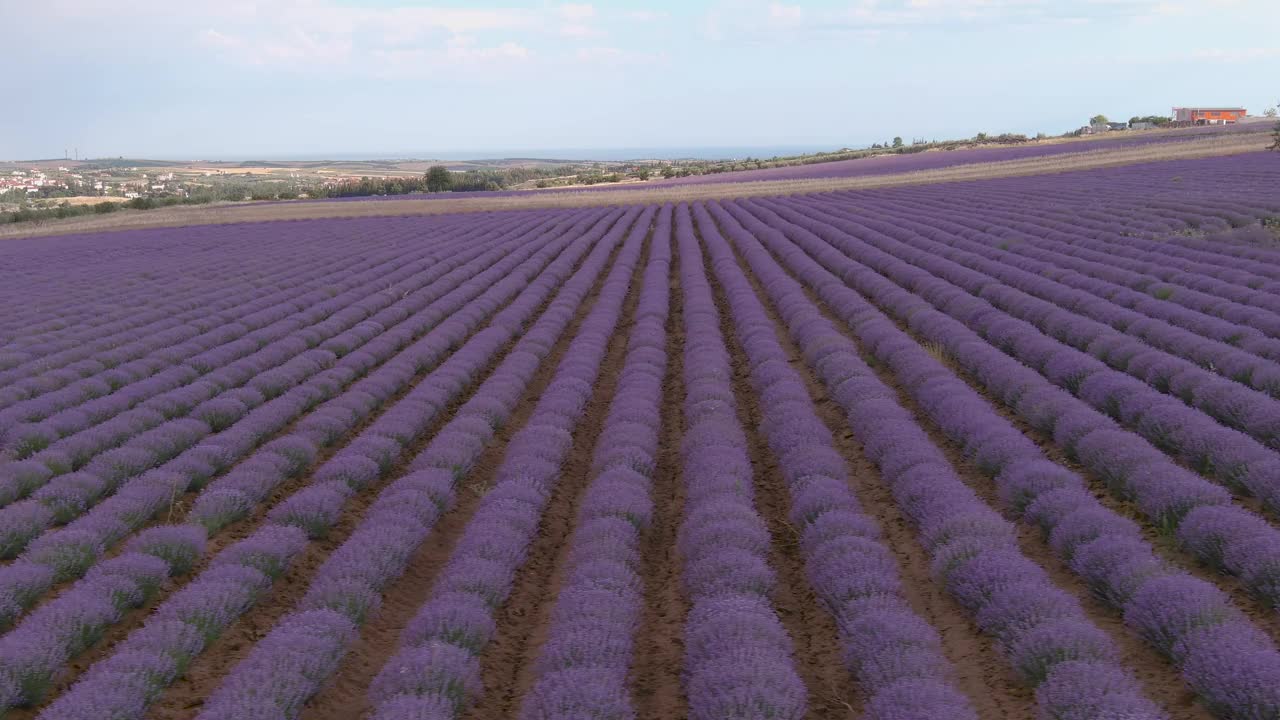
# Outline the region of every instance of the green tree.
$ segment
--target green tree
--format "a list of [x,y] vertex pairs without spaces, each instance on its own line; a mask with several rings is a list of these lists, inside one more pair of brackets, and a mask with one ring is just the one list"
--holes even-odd
[[650,177],[650,170],[647,168],[642,168],[637,171],[637,177],[643,181],[647,181]]
[[1264,110],[1263,116],[1271,118],[1276,118],[1278,113],[1277,107],[1271,107]]
[[1098,114],[1090,118],[1090,124],[1095,124],[1106,123],[1109,121],[1106,115],[1102,114]]
[[[1273,133],[1273,143],[1269,149],[1280,152],[1280,122],[1278,122],[1274,128]],[[1276,117],[1274,112],[1270,117]]]
[[452,185],[452,174],[448,169],[443,166],[436,165],[430,167],[425,175],[425,181],[427,192],[443,192],[449,190]]
[[980,142],[985,142],[988,138],[988,134],[985,132],[978,132],[974,139]]
[[895,136],[892,142],[892,147],[897,148],[903,147],[904,143],[903,138],[899,136]]

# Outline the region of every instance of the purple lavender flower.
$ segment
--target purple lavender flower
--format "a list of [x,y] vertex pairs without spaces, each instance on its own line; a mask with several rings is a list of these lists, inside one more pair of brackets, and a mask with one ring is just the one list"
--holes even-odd
[[910,678],[896,683],[877,693],[867,704],[865,711],[867,720],[976,720],[977,716],[966,698],[950,686],[936,680],[921,678]]
[[1087,661],[1066,661],[1055,666],[1050,676],[1037,690],[1037,702],[1044,716],[1058,720],[1099,720],[1106,718],[1140,720],[1164,720],[1167,716],[1156,706],[1142,696],[1136,682],[1130,677],[1117,671],[1114,665]]
[[1239,620],[1240,612],[1232,607],[1226,597],[1211,584],[1185,575],[1177,576],[1172,575],[1151,579],[1135,592],[1125,609],[1125,623],[1165,653],[1175,654],[1188,636],[1197,630]]
[[1099,661],[1114,665],[1116,657],[1115,650],[1106,634],[1089,623],[1078,619],[1059,619],[1042,623],[1022,634],[1007,649],[1016,670],[1021,677],[1033,686],[1038,686],[1049,677],[1057,665],[1071,660]]
[[377,705],[399,695],[426,697],[434,696],[449,701],[456,711],[466,706],[481,691],[480,668],[477,659],[463,649],[441,642],[432,641],[425,644],[404,649],[386,663],[369,688],[370,699]]
[[127,544],[126,550],[156,557],[166,562],[170,575],[179,575],[187,573],[203,553],[207,536],[203,526],[185,524],[155,527],[141,532]]
[[591,667],[575,667],[544,674],[532,687],[522,707],[520,720],[557,720],[565,718],[598,718],[602,720],[629,720],[636,716],[630,702],[625,671]]

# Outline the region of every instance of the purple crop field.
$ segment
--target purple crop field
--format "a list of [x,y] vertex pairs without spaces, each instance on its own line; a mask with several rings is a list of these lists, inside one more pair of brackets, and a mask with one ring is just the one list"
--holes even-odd
[[[1018,178],[678,204],[232,224],[5,241],[0,261],[0,717],[54,720],[553,719],[1184,720],[1280,719],[1280,155],[1257,153]],[[938,153],[894,159],[885,172],[932,167]],[[806,178],[815,165],[739,180]]]

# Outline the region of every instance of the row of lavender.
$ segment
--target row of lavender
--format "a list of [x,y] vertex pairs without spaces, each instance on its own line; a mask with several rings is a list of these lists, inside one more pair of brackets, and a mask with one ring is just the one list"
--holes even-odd
[[[858,346],[840,334],[806,296],[803,288],[775,264],[755,238],[778,233],[765,226],[753,226],[750,232],[731,214],[713,205],[711,213],[700,213],[703,237],[723,268],[742,288],[741,296],[761,327],[775,327],[749,289],[729,246],[719,235],[715,222],[730,236],[775,304],[786,328],[846,413],[850,428],[879,470],[905,515],[915,522],[938,581],[970,612],[979,626],[999,641],[1020,678],[1033,687],[1046,718],[1113,717],[1158,718],[1164,715],[1141,695],[1131,675],[1120,665],[1114,643],[1088,619],[1077,601],[1054,586],[1043,569],[1020,552],[1012,526],[966,486],[914,417],[858,356]],[[888,556],[868,553],[856,566],[833,576],[843,592],[842,622],[857,627],[898,585],[887,572]],[[887,663],[912,679],[934,666],[918,649],[930,646],[911,624],[884,623],[872,637],[882,644],[866,663]],[[904,686],[883,711],[885,717],[903,717],[905,707],[912,707],[911,717],[942,717],[958,703],[935,688],[912,682]],[[826,428],[793,424],[795,437],[810,437]],[[991,455],[993,445],[979,437],[976,452]],[[1107,692],[1085,691],[1093,685]]]
[[[1114,416],[1161,448],[1224,484],[1245,489],[1274,507],[1280,488],[1280,460],[1270,448],[1280,428],[1280,404],[1266,394],[1253,391],[1231,379],[1115,331],[1106,325],[1059,309],[1058,305],[1007,285],[994,285],[991,275],[966,268],[949,259],[949,249],[919,242],[890,240],[879,221],[853,221],[847,213],[837,210],[822,215],[839,228],[858,235],[867,246],[902,259],[905,264],[928,272],[931,290],[917,290],[935,305],[979,330],[989,342],[1007,351],[1100,410]],[[1087,345],[1093,356],[1072,347],[1077,344]],[[1093,354],[1127,370],[1118,372]],[[969,291],[975,298],[956,296],[956,291]],[[990,307],[1001,311],[978,317]],[[977,262],[983,269],[1002,265]],[[1056,341],[1058,335],[1065,336],[1072,342]],[[1051,280],[1039,283],[1052,289]]]
[[[937,631],[915,614],[906,600],[894,557],[882,541],[878,524],[863,512],[851,489],[846,460],[836,451],[831,430],[818,418],[807,389],[776,335],[777,329],[704,207],[694,211],[702,238],[749,365],[750,389],[760,398],[763,417],[760,428],[784,475],[790,502],[790,520],[798,530],[809,582],[836,623],[849,668],[867,697],[866,716],[873,719],[909,718],[976,719],[970,703],[954,686],[952,667],[944,656]],[[704,283],[693,230],[686,222],[687,230],[680,238],[690,260],[692,286]],[[728,536],[741,534],[732,524],[716,529]],[[768,684],[748,674],[743,679],[761,688]],[[732,642],[734,633],[716,629]],[[747,671],[768,670],[747,665]],[[752,538],[768,544],[768,537]]]
[[[44,378],[41,383],[65,382],[101,369],[94,362],[106,365],[131,359],[118,349],[159,330],[197,332],[236,317],[234,309],[257,296],[279,291],[279,284],[304,275],[307,268],[350,262],[348,240],[337,232],[302,228],[284,229],[271,234],[281,242],[263,245],[261,228],[224,232],[215,237],[208,229],[194,228],[175,238],[171,233],[123,233],[110,239],[111,253],[91,253],[70,239],[52,243],[59,252],[32,253],[41,260],[40,272],[11,273],[5,289],[13,294],[10,331],[16,334],[4,343],[6,361],[0,362],[6,384],[36,372],[63,369],[62,374]],[[408,238],[435,235],[449,227],[443,224],[439,228],[373,227],[363,229],[373,256],[398,250]],[[25,397],[40,386],[20,391],[6,387],[5,402],[11,402],[15,393]],[[299,257],[298,246],[313,250]],[[192,273],[190,267],[199,267],[208,272]],[[57,321],[37,318],[56,314]]]
[[7,282],[0,289],[0,299],[9,311],[0,321],[0,347],[19,348],[67,339],[68,335],[107,339],[106,329],[136,328],[182,312],[198,318],[204,303],[240,302],[226,290],[271,288],[271,276],[291,267],[302,267],[313,260],[338,262],[351,259],[353,237],[361,238],[361,249],[374,253],[413,249],[424,238],[451,227],[458,232],[480,220],[499,219],[488,213],[484,216],[331,221],[326,223],[283,223],[265,228],[259,225],[197,226],[174,230],[147,230],[7,241],[4,268]]
[[[564,284],[551,304],[451,420],[435,434],[410,465],[410,472],[387,485],[357,529],[322,565],[298,611],[287,616],[232,673],[203,712],[212,717],[237,717],[268,711],[293,715],[334,671],[347,645],[354,639],[353,630],[375,610],[380,591],[398,577],[439,516],[453,507],[456,487],[466,479],[478,457],[510,415],[539,366],[568,325],[636,213],[623,217],[601,241],[604,226],[588,236],[582,250],[595,246],[579,270],[565,283],[564,274],[572,263],[538,280],[512,308],[525,307],[496,322],[489,340],[500,331],[504,342],[522,328],[529,314],[557,285]],[[291,657],[299,634],[315,635],[329,649],[315,654],[304,675],[295,664],[281,661]],[[465,346],[456,356],[474,361],[488,357],[483,344]],[[370,433],[386,432],[383,428],[370,427]],[[639,243],[632,242],[632,262]],[[336,512],[325,523],[336,521]]]
[[[170,562],[170,572],[182,573],[199,554],[205,532],[215,532],[255,510],[287,476],[307,473],[319,446],[332,445],[425,370],[439,363],[509,297],[525,287],[549,260],[559,254],[572,234],[549,243],[528,242],[508,248],[508,257],[495,264],[492,258],[470,269],[470,279],[459,267],[457,289],[405,319],[400,338],[351,366],[341,379],[349,382],[369,372],[344,393],[336,393],[345,383],[329,379],[330,402],[316,408],[315,400],[279,407],[255,424],[250,416],[223,433],[240,431],[217,448],[227,457],[233,447],[241,456],[260,444],[262,448],[213,482],[197,498],[186,525],[149,530],[134,540],[130,549],[160,556]],[[27,556],[5,569],[8,578],[27,583],[17,589],[29,599],[52,581],[78,576],[118,533],[122,518],[141,524],[164,506],[164,501],[207,474],[191,470],[198,458],[188,458],[184,467],[150,472],[140,478],[137,492],[122,492],[98,508],[113,508],[118,515],[92,514],[84,519],[88,527],[97,518],[101,535],[71,528],[53,535],[65,539],[53,547],[89,547],[86,552]],[[77,598],[92,597],[97,568],[82,581],[36,611],[0,641],[14,665],[6,667],[21,691],[6,702],[32,701],[58,665],[56,658],[73,654],[85,645],[56,626],[78,611]],[[315,474],[322,480],[340,478],[356,486],[370,479],[361,460],[370,456],[385,462],[386,442],[349,443],[326,467],[333,472]],[[273,433],[314,407],[290,434],[262,444]],[[96,615],[77,624],[92,626],[97,633],[119,614]],[[173,598],[177,603],[200,604],[200,594],[189,586]],[[421,414],[422,407],[406,406],[399,415],[414,418]],[[24,648],[35,644],[43,654],[22,656]],[[588,246],[592,240],[579,238],[579,246]],[[587,225],[599,215],[578,220]],[[110,566],[114,558],[98,564]]]
[[[1049,544],[1102,600],[1122,611],[1133,629],[1182,666],[1190,686],[1225,717],[1266,717],[1280,707],[1274,679],[1280,676],[1280,658],[1269,638],[1249,623],[1221,591],[1163,563],[1132,522],[1099,504],[1082,478],[1046,460],[1038,448],[946,367],[838,277],[852,277],[856,263],[763,208],[730,206],[728,211],[754,233],[845,322],[865,349],[893,370],[932,422],[958,442],[977,467],[994,478],[1006,511],[1044,530]],[[1075,602],[1058,591],[1034,592],[1012,567],[995,567],[986,581],[990,602],[1020,616],[1023,623],[1035,623]],[[852,283],[880,306],[912,316],[913,327],[937,324],[918,298],[885,282],[874,284]],[[1004,376],[1016,368],[997,362],[982,369],[982,378]],[[747,255],[762,274],[774,263],[758,250]],[[966,340],[963,334],[946,339],[930,334],[925,336],[949,349]],[[927,463],[919,449],[908,445],[902,462]],[[1222,657],[1236,652],[1240,660],[1231,673],[1223,672]],[[832,393],[843,403],[859,390],[834,386]],[[1064,412],[1076,400],[1057,390]],[[982,356],[989,362],[999,357],[974,346],[975,358]],[[1098,687],[1120,688],[1111,678]],[[1109,431],[1101,427],[1099,438],[1111,438]],[[1077,682],[1101,681],[1078,675]],[[955,507],[946,495],[938,502]]]
[[[0,464],[0,502],[7,504],[34,491],[35,501],[2,510],[4,517],[46,515],[46,523],[71,520],[97,498],[68,489],[91,483],[90,476],[111,485],[143,468],[161,464],[205,436],[226,429],[251,410],[281,395],[309,375],[331,366],[400,318],[421,308],[439,290],[427,287],[451,266],[474,258],[463,252],[449,258],[454,246],[409,262],[405,273],[394,270],[404,264],[390,258],[344,282],[347,291],[323,302],[321,293],[308,293],[293,303],[272,298],[246,322],[237,321],[216,333],[219,344],[169,367],[142,361],[150,375],[120,376],[121,368],[111,370],[122,381],[115,390],[98,396],[77,386],[104,382],[94,377],[1,411],[25,421],[6,432],[6,451],[17,460]],[[29,539],[1,518],[4,554],[17,554]],[[390,272],[392,287],[402,288],[399,307],[394,307],[391,293],[370,292],[369,282]],[[179,344],[169,358],[182,358],[187,349]]]
[[[423,362],[430,359],[418,346],[440,353],[422,336],[522,260],[538,245],[517,240],[466,263],[440,261],[430,275],[438,280],[425,291],[403,296],[409,307],[395,308],[403,319],[369,342],[275,398],[244,414],[234,425],[199,442],[156,469],[147,470],[145,461],[137,471],[112,474],[113,495],[95,491],[107,482],[81,484],[90,500],[105,500],[65,528],[40,535],[50,519],[46,512],[31,513],[34,522],[16,526],[26,534],[12,533],[13,541],[38,537],[17,562],[0,569],[0,595],[7,598],[5,618],[10,621],[53,583],[79,577],[105,550],[192,491],[214,482],[196,499],[191,518],[213,531],[248,513],[255,500],[286,476],[304,471],[317,446],[329,445],[377,406],[379,397],[385,398],[410,381]],[[327,398],[329,403],[307,416],[294,440],[275,435]],[[10,518],[25,506],[21,502],[0,511]],[[258,459],[235,465],[261,445]],[[74,473],[64,478],[99,480],[89,473]],[[25,504],[40,512],[49,509],[37,499]],[[287,464],[271,459],[283,454]],[[201,440],[203,434],[195,432],[190,439]],[[386,362],[401,352],[399,361]]]
[[[982,337],[1009,354],[1001,362],[1019,374],[991,378],[987,390],[1018,408],[1034,426],[1053,434],[1055,441],[1105,478],[1120,498],[1133,499],[1158,527],[1178,532],[1189,548],[1203,559],[1237,576],[1268,603],[1276,603],[1275,569],[1280,561],[1280,537],[1265,521],[1230,503],[1229,493],[1189,470],[1196,470],[1221,483],[1269,497],[1280,462],[1273,451],[1162,394],[1159,389],[1131,380],[1105,365],[1045,336],[1031,324],[1013,319],[926,270],[945,260],[914,255],[914,266],[857,237],[858,226],[839,232],[840,220],[832,218],[833,225],[783,209],[784,216],[820,234],[922,298],[976,339]],[[1061,402],[1046,389],[1053,384],[1075,395],[1071,419],[1060,418],[1056,406]],[[991,364],[966,347],[964,354],[955,349],[957,360],[978,374],[976,363]],[[1211,539],[1191,537],[1207,513],[1216,517]],[[930,327],[913,318],[913,326],[931,340],[942,342],[941,327]],[[909,307],[899,303],[892,312],[905,314]],[[1032,394],[1028,382],[1047,388]],[[862,232],[860,237],[871,240],[875,234]],[[950,351],[956,340],[946,337]]]

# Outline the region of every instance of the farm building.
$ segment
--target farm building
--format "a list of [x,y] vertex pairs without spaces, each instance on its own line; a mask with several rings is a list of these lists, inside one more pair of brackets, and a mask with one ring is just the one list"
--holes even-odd
[[1189,122],[1193,124],[1231,124],[1237,122],[1246,116],[1247,112],[1244,108],[1182,108],[1174,107],[1173,112],[1175,122]]

